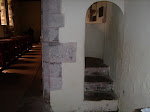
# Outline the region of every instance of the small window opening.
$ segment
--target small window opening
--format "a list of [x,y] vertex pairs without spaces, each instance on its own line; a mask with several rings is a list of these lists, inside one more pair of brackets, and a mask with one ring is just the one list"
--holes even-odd
[[99,10],[99,17],[103,17],[104,15],[104,7],[100,7]]
[[1,25],[7,25],[6,12],[5,0],[2,0],[0,4],[1,6]]

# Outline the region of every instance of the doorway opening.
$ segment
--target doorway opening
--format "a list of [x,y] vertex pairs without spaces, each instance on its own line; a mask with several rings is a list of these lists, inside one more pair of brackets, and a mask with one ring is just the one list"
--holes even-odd
[[106,1],[102,1],[100,2],[96,2],[91,5],[87,11],[86,17],[86,21],[85,42],[85,68],[84,89],[84,100],[87,101],[96,101],[107,100],[111,101],[119,99],[118,98],[114,91],[116,91],[114,86],[114,82],[117,82],[116,78],[118,73],[119,73],[117,67],[119,66],[120,62],[122,49],[123,39],[123,14],[120,8],[115,4],[111,2]]

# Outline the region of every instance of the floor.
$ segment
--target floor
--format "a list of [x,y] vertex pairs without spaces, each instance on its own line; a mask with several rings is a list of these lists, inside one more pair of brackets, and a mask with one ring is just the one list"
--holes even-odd
[[0,78],[0,111],[3,112],[47,112],[49,107],[50,106],[44,105],[44,103],[42,97],[42,82],[41,78],[42,74],[41,53],[41,45],[39,44],[33,45],[33,48],[28,52],[21,56],[21,58],[20,58],[12,64],[8,68],[4,70]]

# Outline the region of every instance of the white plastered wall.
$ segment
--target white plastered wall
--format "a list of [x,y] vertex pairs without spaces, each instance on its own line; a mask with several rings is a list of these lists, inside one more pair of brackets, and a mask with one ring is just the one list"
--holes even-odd
[[132,1],[130,0],[128,1],[126,0],[125,5],[125,20],[124,41],[124,51],[122,65],[122,73],[120,77],[120,105],[121,111],[119,112],[133,112],[135,108],[136,109],[144,108],[146,107],[150,107],[150,1],[148,0],[136,0]]
[[114,85],[114,89],[118,96],[119,96],[119,90],[120,80],[120,76],[122,69],[122,63],[123,51],[124,33],[124,16],[120,8],[116,5],[109,2],[107,4],[107,13],[105,27],[105,36],[104,53],[104,63],[110,66],[110,77],[113,79],[115,87]]
[[97,23],[93,23],[95,24],[88,23],[90,24],[86,24],[85,39],[85,57],[94,57],[103,59],[103,55],[104,51],[103,53],[104,47],[104,23],[99,23],[99,24]]
[[[85,64],[84,60],[85,54],[84,56],[85,48],[84,50],[85,38],[85,27],[86,21],[85,23],[86,17],[86,13],[89,7],[95,2],[98,2],[95,0],[62,0],[62,12],[64,15],[65,19],[64,24],[65,22],[65,25],[62,29],[61,27],[59,36],[61,44],[62,43],[71,42],[77,42],[77,48],[76,63],[63,63],[62,66],[62,75],[63,83],[62,88],[61,90],[53,91],[50,92],[50,100],[52,108],[54,111],[55,112],[72,112],[76,110],[78,112],[84,112],[82,111],[86,108],[87,109],[95,106],[94,105],[94,103],[91,103],[93,106],[87,105],[90,103],[83,101],[84,87],[84,64]],[[116,3],[124,12],[124,4],[123,0],[112,0],[112,2]]]

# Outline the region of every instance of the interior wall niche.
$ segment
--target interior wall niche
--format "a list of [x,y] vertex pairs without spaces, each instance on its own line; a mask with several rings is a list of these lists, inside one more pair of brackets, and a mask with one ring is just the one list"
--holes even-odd
[[99,17],[103,17],[104,15],[104,6],[103,6],[99,8]]

